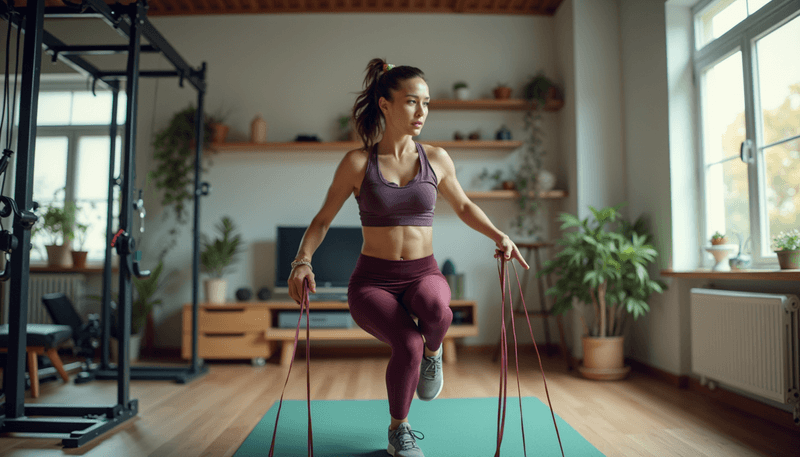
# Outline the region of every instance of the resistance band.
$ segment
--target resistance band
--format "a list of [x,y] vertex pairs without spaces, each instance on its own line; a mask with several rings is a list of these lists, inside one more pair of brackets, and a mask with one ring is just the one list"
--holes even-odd
[[[511,296],[511,285],[508,279],[508,271],[505,264],[512,261],[504,259],[502,251],[498,251],[498,269],[500,280],[502,301],[501,314],[501,358],[500,383],[498,411],[497,442],[495,457],[499,457],[504,430],[507,394],[507,378],[508,350],[505,318],[506,284],[508,284],[508,294],[514,344],[520,414],[524,455],[527,456],[522,409],[521,391],[519,381],[519,363],[513,306]],[[532,328],[523,295],[520,280],[515,267],[512,263],[517,280],[521,299],[526,318],[537,355],[546,393],[562,456],[563,457],[564,453],[551,402],[540,355],[533,335]]]
[[310,306],[309,299],[309,288],[307,277],[304,281],[303,295],[301,303],[301,310],[296,329],[292,356],[280,400],[276,418],[272,441],[269,453],[269,457],[273,457],[277,428],[284,395],[291,371],[298,343],[300,326],[303,316],[303,312],[305,312],[306,318],[306,351],[307,373],[307,391],[308,413],[308,456],[313,457],[313,446],[312,425],[310,401],[310,321],[309,310]]

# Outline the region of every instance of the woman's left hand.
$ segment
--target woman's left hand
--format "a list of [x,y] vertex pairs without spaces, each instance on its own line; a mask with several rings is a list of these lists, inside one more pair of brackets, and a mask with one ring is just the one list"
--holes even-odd
[[495,252],[495,258],[503,257],[507,260],[515,259],[527,270],[529,266],[521,254],[518,248],[508,236],[504,234],[502,239],[496,243],[497,248]]

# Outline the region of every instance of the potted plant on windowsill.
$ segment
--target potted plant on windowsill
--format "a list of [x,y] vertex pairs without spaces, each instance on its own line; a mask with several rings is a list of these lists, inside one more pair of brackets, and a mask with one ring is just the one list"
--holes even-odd
[[240,234],[232,235],[236,228],[232,220],[228,216],[223,216],[220,223],[216,227],[222,238],[217,238],[210,242],[205,234],[201,234],[202,251],[200,257],[202,270],[210,276],[204,283],[207,303],[221,304],[225,302],[227,282],[224,278],[225,271],[236,259],[241,241]]
[[75,223],[76,205],[72,202],[66,202],[62,207],[55,204],[46,205],[42,217],[42,231],[48,235],[50,239],[50,244],[45,245],[47,252],[48,262],[48,266],[58,266],[65,267],[69,266],[69,260],[68,253],[70,249],[70,242],[73,236],[73,228]]
[[779,264],[781,269],[800,269],[800,230],[794,229],[788,232],[781,232],[772,239],[775,247],[775,251],[778,257]]
[[75,227],[75,232],[78,244],[78,250],[72,250],[71,253],[73,268],[78,269],[82,269],[86,267],[86,261],[88,253],[84,248],[86,240],[86,236],[89,226],[90,225],[76,222]]
[[[631,367],[624,366],[624,330],[628,314],[632,314],[635,320],[650,310],[647,301],[653,292],[663,292],[667,285],[662,281],[651,279],[647,270],[658,254],[654,247],[648,243],[651,237],[641,216],[632,224],[620,218],[618,210],[622,205],[599,210],[589,206],[596,220],[592,222],[587,218],[581,221],[574,215],[563,213],[558,218],[563,222],[561,230],[576,227],[577,231],[565,232],[556,243],[564,247],[545,266],[537,276],[555,273],[558,277],[557,283],[545,292],[555,297],[552,313],[561,314],[573,308],[576,303],[590,304],[595,318],[587,323],[583,313],[584,309],[579,309],[584,335],[582,339],[584,354],[583,365],[578,369],[585,378],[607,380],[624,378]],[[618,222],[617,230],[606,229],[606,225]]]

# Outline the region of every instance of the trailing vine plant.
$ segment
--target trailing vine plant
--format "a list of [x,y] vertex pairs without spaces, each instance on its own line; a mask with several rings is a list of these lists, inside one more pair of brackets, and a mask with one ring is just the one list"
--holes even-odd
[[515,177],[516,188],[519,193],[518,204],[519,210],[516,217],[511,224],[520,235],[531,237],[538,233],[542,228],[537,222],[536,217],[541,203],[537,195],[538,175],[542,165],[542,158],[547,154],[543,146],[542,112],[548,91],[554,84],[541,73],[531,79],[523,90],[525,100],[529,102],[529,107],[524,116],[524,128],[528,135],[525,140],[525,151],[521,158],[521,162]]
[[[190,105],[174,115],[168,126],[157,132],[153,143],[155,168],[147,174],[147,183],[154,181],[156,190],[162,192],[161,205],[166,208],[172,206],[178,226],[171,227],[167,244],[159,255],[159,260],[163,260],[169,250],[177,244],[177,236],[179,227],[188,223],[188,215],[187,204],[193,200],[195,157],[195,148],[194,144],[196,108]],[[204,145],[210,145],[212,130],[210,124],[219,120],[204,115]],[[206,155],[208,166],[212,165],[211,158]],[[204,173],[208,171],[201,163],[201,171]]]

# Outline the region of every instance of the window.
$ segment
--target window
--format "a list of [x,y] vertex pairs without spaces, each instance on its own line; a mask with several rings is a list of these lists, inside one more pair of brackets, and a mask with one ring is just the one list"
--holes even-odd
[[732,243],[750,238],[754,265],[761,267],[777,265],[776,256],[772,250],[772,239],[777,233],[796,227],[800,216],[800,12],[797,2],[789,0],[706,0],[694,7],[695,34],[697,38],[694,61],[701,126],[701,175],[704,198],[704,231],[706,240],[716,231],[728,234]]
[[[107,220],[107,197],[109,177],[110,141],[109,127],[111,120],[112,92],[96,90],[96,96],[89,90],[66,90],[57,86],[49,88],[45,85],[39,95],[33,193],[33,199],[43,206],[50,205],[63,206],[66,201],[75,202],[78,207],[77,222],[88,225],[83,249],[88,251],[88,260],[99,261],[105,259],[105,251]],[[120,175],[121,152],[125,118],[125,94],[120,92],[117,118],[119,133],[116,137],[115,177]],[[44,234],[37,233],[33,240],[34,248],[31,252],[31,262],[43,262],[47,259],[44,246],[62,240],[51,240]],[[115,220],[119,214],[119,191],[115,188],[113,215]],[[72,240],[73,249],[80,249],[78,238]]]

